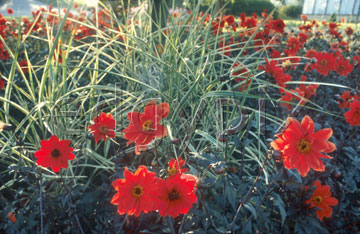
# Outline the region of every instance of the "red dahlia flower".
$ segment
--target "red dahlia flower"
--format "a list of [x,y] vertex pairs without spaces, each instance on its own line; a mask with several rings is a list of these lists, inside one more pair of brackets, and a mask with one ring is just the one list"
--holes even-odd
[[147,146],[156,138],[161,138],[167,135],[166,128],[158,123],[169,114],[169,107],[168,103],[163,103],[156,105],[154,101],[149,103],[145,106],[144,113],[134,112],[128,112],[128,118],[130,122],[128,127],[122,131],[124,134],[125,139],[130,140],[127,142],[127,146],[133,142],[136,144],[135,152],[138,156],[142,150],[146,150]]
[[276,60],[270,60],[270,61],[266,58],[265,57],[266,65],[264,66],[260,65],[259,68],[260,70],[264,70],[265,72],[273,77],[274,77],[279,73],[283,73],[282,68],[278,66],[279,62]]
[[114,127],[115,129],[115,120],[110,112],[107,114],[103,112],[99,116],[94,118],[94,124],[88,127],[93,132],[95,140],[95,142],[97,142],[102,138],[105,142],[106,140],[106,136],[110,138],[114,138],[115,136]]
[[160,179],[157,191],[156,201],[156,205],[159,210],[161,216],[169,215],[175,218],[180,214],[186,214],[193,205],[197,200],[195,193],[195,188],[196,180],[189,180],[178,175],[170,177],[165,180]]
[[59,172],[61,168],[68,168],[68,160],[72,160],[76,157],[73,153],[73,148],[69,146],[71,142],[68,140],[59,140],[57,136],[53,134],[49,140],[41,140],[41,145],[40,149],[34,155],[37,159],[36,163],[40,166],[47,167],[51,167],[54,172]]
[[346,77],[353,69],[353,67],[350,63],[349,65],[349,60],[344,60],[343,57],[340,57],[337,62],[336,71],[339,75],[342,75]]
[[328,25],[329,29],[331,30],[335,30],[339,25],[338,24],[334,22],[330,22]]
[[286,25],[285,24],[283,20],[281,19],[276,19],[278,20],[274,20],[272,23],[272,29],[276,32],[278,32],[282,34],[284,33],[284,29]]
[[350,110],[344,114],[345,117],[347,122],[352,126],[355,126],[360,124],[360,99],[359,101],[355,101],[351,103],[350,104]]
[[317,60],[317,62],[315,68],[319,73],[325,76],[327,76],[329,71],[335,70],[336,66],[336,58],[331,54],[327,52],[328,53],[317,53],[315,57]]
[[340,109],[341,108],[350,108],[350,104],[351,102],[359,100],[360,102],[360,96],[356,95],[357,94],[352,95],[350,91],[344,91],[341,95],[339,101],[338,101]]
[[275,80],[278,86],[280,86],[280,92],[283,93],[284,93],[285,83],[291,80],[293,78],[288,74],[284,73],[281,67],[277,66],[279,62],[274,60],[269,61],[267,58],[265,58],[266,64],[265,66],[259,66],[260,71],[261,70],[264,70],[267,74],[271,75]]
[[174,176],[180,174],[182,174],[184,172],[188,172],[189,170],[185,168],[181,168],[185,166],[185,160],[182,159],[182,157],[178,157],[177,161],[175,158],[173,158],[171,159],[168,164],[168,175],[170,176]]
[[276,135],[277,139],[270,143],[274,150],[281,150],[284,166],[288,169],[297,169],[299,173],[302,177],[305,177],[311,168],[317,171],[325,171],[325,166],[320,159],[323,158],[333,158],[321,153],[331,153],[336,149],[336,145],[327,140],[332,136],[332,129],[328,128],[314,132],[314,122],[309,116],[305,116],[300,123],[295,119],[289,117],[286,122],[286,129],[281,133]]
[[353,33],[353,29],[351,27],[347,27],[345,31],[345,32],[347,36],[351,36]]
[[286,49],[283,51],[288,55],[296,55],[299,50],[301,45],[300,41],[298,37],[293,37],[289,38]]
[[12,8],[8,8],[7,10],[7,14],[12,15],[14,12]]
[[124,173],[124,179],[119,179],[115,180],[112,184],[114,188],[117,192],[112,198],[111,203],[118,206],[117,212],[121,215],[126,213],[129,215],[135,215],[137,218],[142,212],[147,213],[154,210],[154,200],[153,198],[157,192],[157,180],[154,172],[149,172],[145,166],[140,166],[135,173],[130,172],[126,166]]
[[332,208],[329,206],[334,206],[338,204],[338,200],[336,198],[332,197],[332,194],[328,185],[321,185],[320,181],[316,180],[313,185],[316,188],[310,199],[305,202],[310,205],[310,208],[316,207],[317,208],[316,213],[319,219],[322,221],[324,217],[326,217],[330,218],[332,213]]

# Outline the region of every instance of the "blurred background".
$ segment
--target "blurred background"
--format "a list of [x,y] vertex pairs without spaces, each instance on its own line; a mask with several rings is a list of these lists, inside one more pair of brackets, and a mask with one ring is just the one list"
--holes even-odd
[[[275,7],[279,7],[274,14],[274,18],[291,19],[299,19],[300,15],[304,14],[308,15],[310,19],[325,19],[327,20],[336,18],[338,19],[343,18],[349,22],[359,22],[360,4],[360,0],[218,0],[217,2],[220,7],[226,4],[226,6],[224,14],[228,14],[239,15],[242,11],[249,15],[253,13],[259,14],[265,9],[272,11]],[[0,0],[0,13],[7,17],[6,9],[11,8],[15,11],[14,16],[31,16],[32,12],[42,7],[47,7],[52,4],[56,7],[62,8],[67,6],[71,0]],[[107,5],[111,5],[114,9],[122,3],[122,0],[74,0],[74,2],[85,7],[95,6],[100,1]],[[162,1],[166,1],[169,6],[178,8],[191,7],[184,4],[183,0],[149,0],[155,2]],[[134,6],[140,5],[145,0],[124,0],[124,2]],[[204,9],[214,1],[212,0],[203,0],[202,5]],[[191,0],[189,4],[197,4],[200,0]]]

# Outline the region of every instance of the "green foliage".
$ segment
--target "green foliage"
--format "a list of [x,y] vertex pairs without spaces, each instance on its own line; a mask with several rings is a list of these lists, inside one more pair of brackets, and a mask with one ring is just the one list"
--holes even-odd
[[227,10],[227,14],[232,14],[237,16],[240,15],[243,11],[246,15],[250,15],[253,13],[257,13],[255,14],[259,15],[266,9],[270,12],[276,7],[268,0],[234,0],[228,5]]
[[302,12],[302,6],[298,5],[290,5],[288,6],[282,6],[279,10],[279,14],[280,18],[287,19],[298,19],[300,16]]
[[10,0],[0,0],[0,6],[1,6],[9,1]]
[[330,22],[336,22],[337,21],[337,17],[335,13],[334,13],[330,16],[329,21]]

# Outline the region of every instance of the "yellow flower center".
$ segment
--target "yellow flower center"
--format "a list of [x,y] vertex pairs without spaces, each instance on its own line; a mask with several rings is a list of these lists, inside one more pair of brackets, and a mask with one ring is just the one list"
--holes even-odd
[[145,132],[146,131],[152,130],[151,125],[152,127],[153,122],[151,120],[147,120],[143,123],[142,128]]
[[142,196],[143,192],[143,187],[139,185],[135,185],[131,190],[131,194],[136,198],[138,198]]
[[51,156],[55,158],[59,157],[61,154],[61,153],[58,149],[54,149],[51,153]]
[[285,68],[291,67],[292,66],[292,62],[290,60],[286,60],[286,61],[282,63],[282,66]]
[[301,140],[297,142],[297,147],[298,151],[302,153],[306,153],[310,151],[310,142],[305,139],[301,139]]
[[169,176],[173,176],[177,174],[177,168],[176,170],[175,166],[174,166],[170,168],[169,166],[168,171]]
[[168,199],[171,201],[175,201],[179,199],[180,198],[180,194],[174,189],[168,194]]
[[317,196],[313,198],[313,202],[317,205],[321,204],[323,200],[323,198],[321,196]]

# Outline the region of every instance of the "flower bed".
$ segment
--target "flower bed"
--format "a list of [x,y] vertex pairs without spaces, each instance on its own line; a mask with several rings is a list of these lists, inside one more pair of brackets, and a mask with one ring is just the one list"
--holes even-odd
[[201,13],[199,5],[188,11],[171,11],[165,28],[157,28],[148,13],[127,15],[128,10],[119,8],[116,14],[104,7],[86,10],[78,6],[58,12],[52,9],[40,9],[33,13],[33,18],[9,19],[0,16],[0,85],[1,203],[0,230],[9,233],[26,232],[123,233],[278,233],[356,233],[360,228],[359,220],[360,148],[356,143],[360,141],[360,33],[350,27],[343,27],[337,22],[320,22],[302,17],[302,25],[288,28],[282,19],[274,19],[266,10],[259,15],[219,16],[212,7]]

